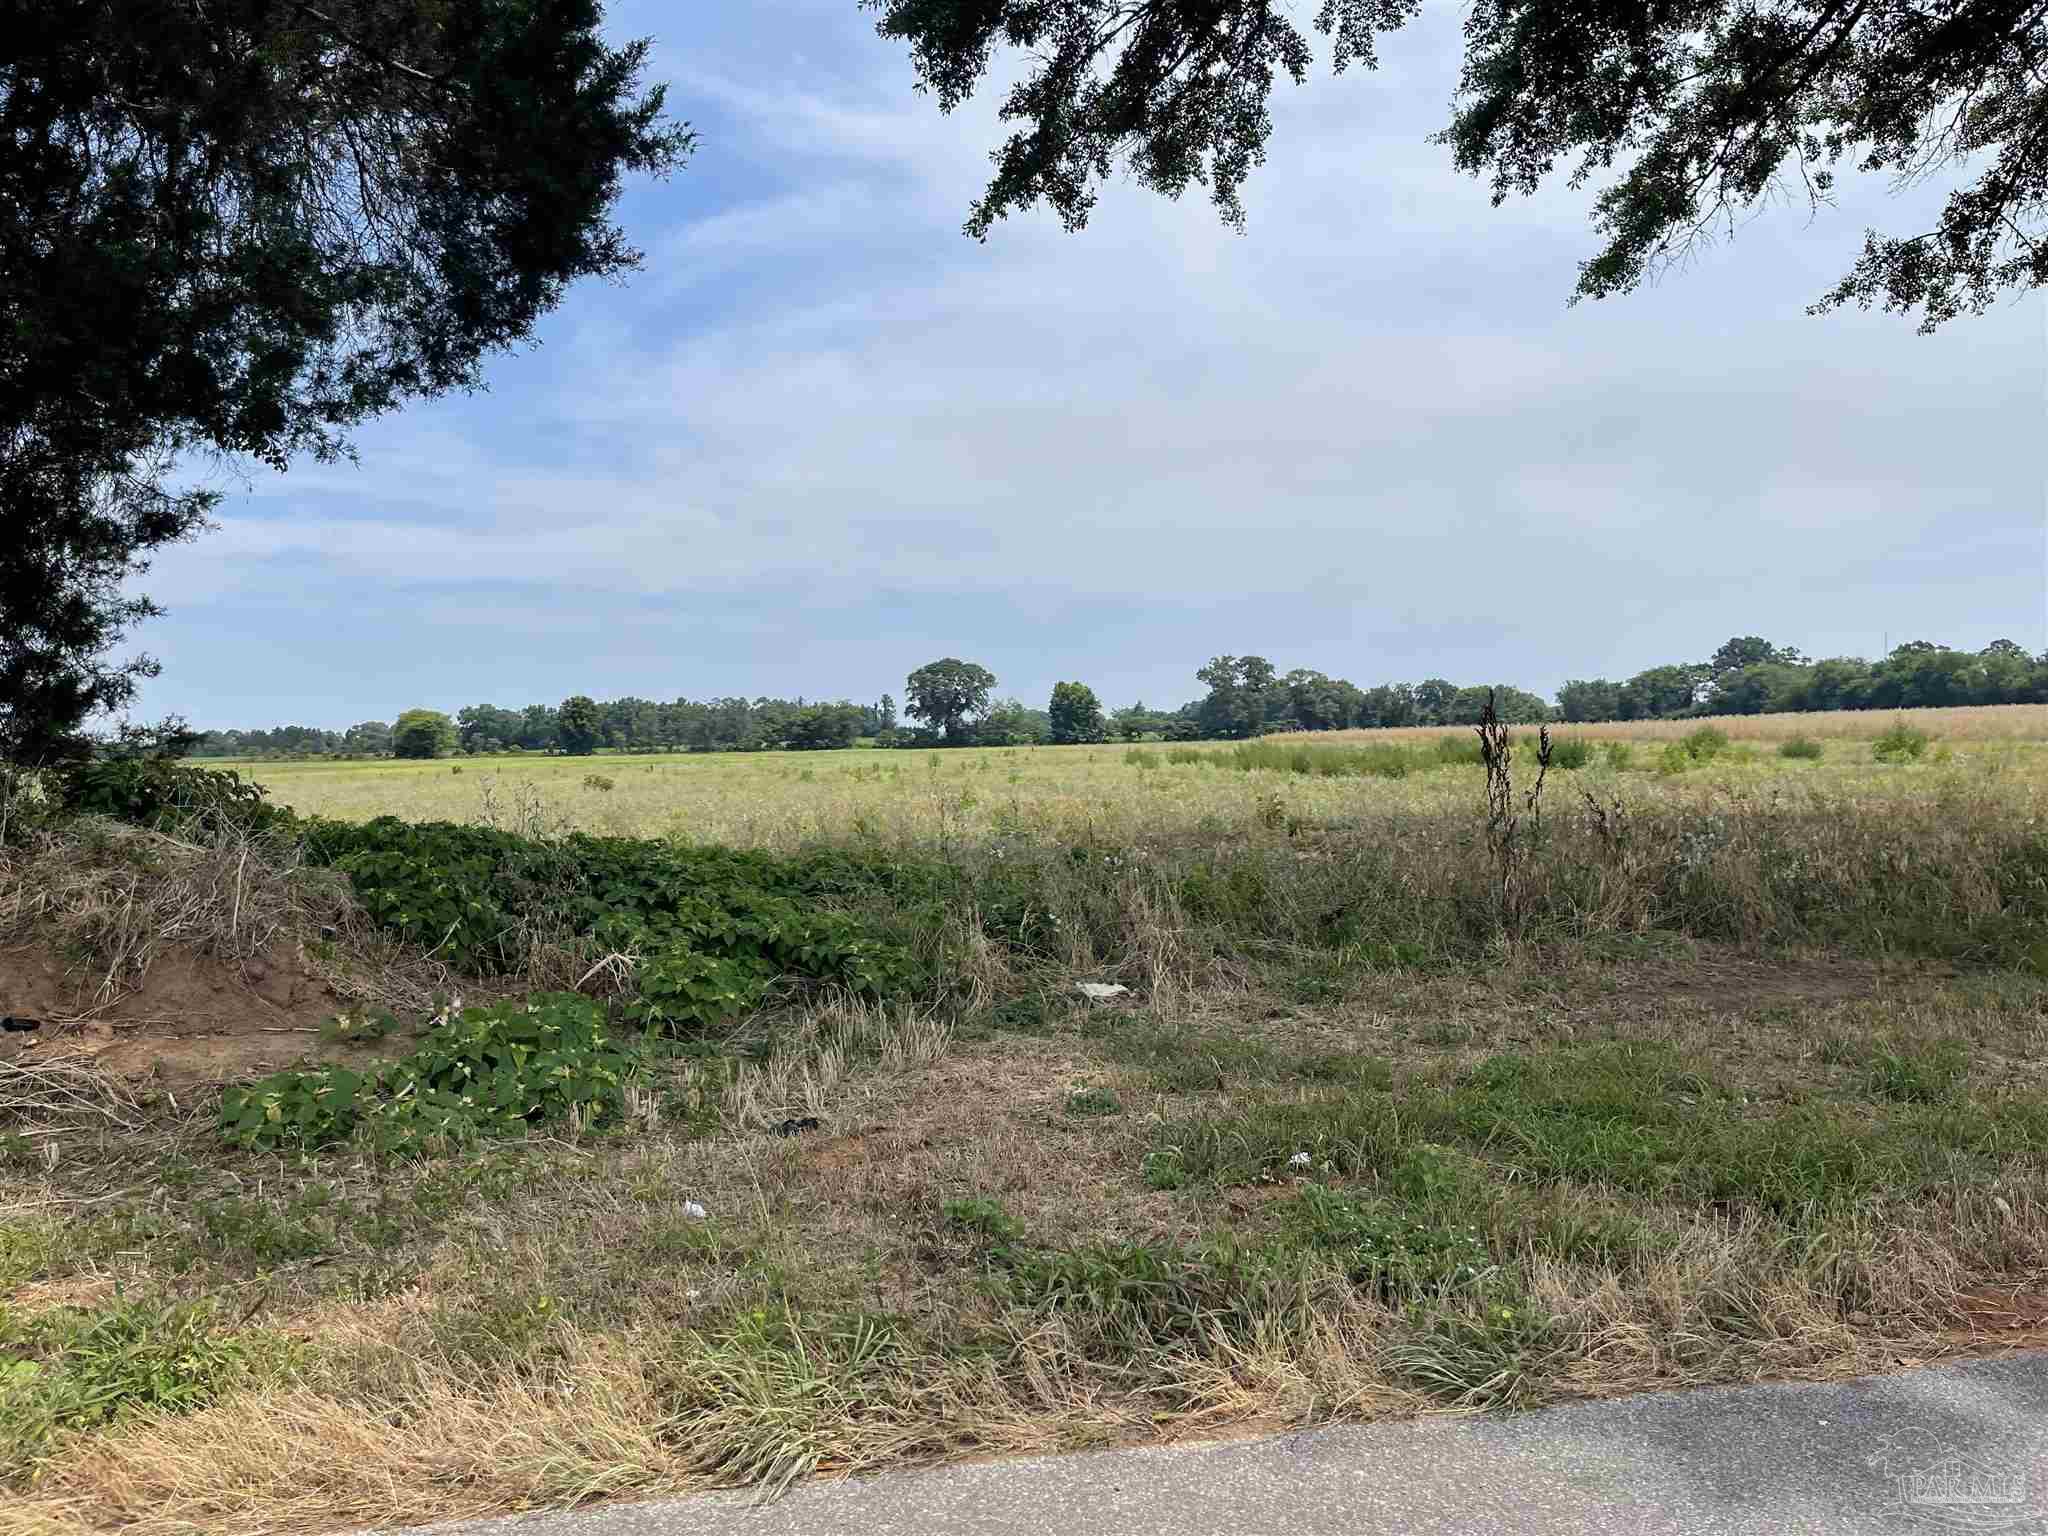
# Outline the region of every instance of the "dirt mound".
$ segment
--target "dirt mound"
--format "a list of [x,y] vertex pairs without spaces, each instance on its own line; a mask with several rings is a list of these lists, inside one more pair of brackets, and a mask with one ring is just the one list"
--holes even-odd
[[447,979],[446,971],[375,933],[339,872],[307,865],[301,849],[226,827],[174,836],[85,819],[29,845],[0,849],[0,1016],[37,1021],[37,1028],[0,1031],[0,1060],[82,1054],[122,1075],[155,1072],[168,1081],[220,1080],[262,1072],[311,1054],[347,1056],[322,1039],[321,1027],[337,1013],[367,1008],[418,1015]]
[[0,1032],[0,1060],[20,1055],[87,1054],[106,1069],[126,1074],[154,1071],[173,1082],[233,1077],[291,1062],[321,1046],[320,1027],[348,1004],[297,954],[242,958],[175,949],[158,954],[135,984],[102,1002],[101,978],[77,963],[69,964],[48,944],[0,948],[0,1016],[38,1021],[38,1029]]

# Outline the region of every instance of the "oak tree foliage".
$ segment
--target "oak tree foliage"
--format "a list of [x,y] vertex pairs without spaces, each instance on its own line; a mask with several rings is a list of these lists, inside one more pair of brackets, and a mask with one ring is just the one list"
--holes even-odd
[[[1920,314],[1923,329],[1989,306],[2005,292],[2048,284],[2048,8],[2033,0],[1595,0],[1473,0],[1465,9],[1463,65],[1440,141],[1460,169],[1487,180],[1497,203],[1558,178],[1592,193],[1592,219],[1600,246],[1581,268],[1576,295],[1595,298],[1631,289],[1778,194],[1822,208],[1845,168],[1907,180],[1940,173],[1955,184],[1930,228],[1868,233],[1860,260],[1814,307],[1854,304]],[[1204,184],[1226,220],[1243,225],[1242,185],[1268,153],[1271,96],[1280,78],[1303,83],[1315,59],[1308,28],[1326,38],[1331,69],[1376,66],[1382,39],[1419,14],[1419,0],[1323,0],[1312,11],[1276,0],[867,0],[883,36],[907,44],[918,82],[948,112],[967,100],[1003,57],[1017,74],[999,109],[1012,130],[993,154],[994,175],[966,221],[978,239],[1007,214],[1044,202],[1072,229],[1086,224],[1101,183],[1120,167],[1169,198]]]

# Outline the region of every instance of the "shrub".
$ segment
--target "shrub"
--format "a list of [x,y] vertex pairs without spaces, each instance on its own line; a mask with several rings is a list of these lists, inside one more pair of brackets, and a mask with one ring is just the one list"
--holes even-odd
[[1688,750],[1684,741],[1667,742],[1659,752],[1657,766],[1659,774],[1670,775],[1682,773],[1692,767],[1697,760]]
[[1150,769],[1158,766],[1160,759],[1158,754],[1145,747],[1131,747],[1124,753],[1124,762],[1141,769]]
[[1194,747],[1185,745],[1176,745],[1168,748],[1166,755],[1167,762],[1172,765],[1199,765],[1207,761],[1207,754]]
[[1552,741],[1551,767],[1560,770],[1576,770],[1586,767],[1592,760],[1595,749],[1592,743],[1580,737],[1566,737]]
[[582,782],[585,788],[601,792],[609,792],[615,788],[615,781],[606,775],[595,773],[584,775]]
[[1819,760],[1824,754],[1824,746],[1820,741],[1802,734],[1788,739],[1778,746],[1778,755],[1782,758],[1790,759]]
[[1730,746],[1730,739],[1724,731],[1715,726],[1703,725],[1683,737],[1684,750],[1691,759],[1698,762],[1708,762],[1723,754]]
[[1910,725],[1903,719],[1899,719],[1873,743],[1873,754],[1879,762],[1894,763],[1917,760],[1924,755],[1932,739],[1928,733]]
[[292,822],[291,812],[268,804],[262,786],[243,781],[235,770],[196,768],[164,757],[117,757],[91,759],[67,766],[52,776],[56,801],[64,812],[96,814],[159,830],[192,820],[221,819],[258,831]]
[[1435,757],[1439,763],[1478,766],[1483,760],[1479,743],[1476,736],[1446,735],[1437,739],[1434,747]]
[[1610,741],[1604,745],[1603,750],[1608,768],[1619,771],[1626,770],[1631,765],[1634,755],[1634,745],[1626,741]]
[[1242,771],[1261,769],[1327,777],[1369,776],[1398,779],[1406,776],[1413,764],[1409,754],[1399,746],[1388,744],[1370,744],[1360,747],[1269,740],[1237,743],[1227,755],[1216,759]]

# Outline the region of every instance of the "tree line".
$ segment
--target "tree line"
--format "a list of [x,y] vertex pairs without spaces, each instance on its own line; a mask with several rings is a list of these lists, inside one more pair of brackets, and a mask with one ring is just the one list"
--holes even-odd
[[585,695],[516,709],[478,703],[449,714],[412,709],[393,722],[365,721],[340,731],[300,725],[206,732],[192,750],[199,756],[443,756],[448,754],[828,750],[860,743],[907,748],[1088,743],[1112,739],[1233,740],[1286,731],[1474,725],[1490,699],[1508,723],[1611,722],[1737,714],[2048,702],[2048,652],[2036,657],[2008,639],[1974,652],[1908,641],[1877,662],[1852,657],[1809,660],[1792,647],[1747,635],[1730,639],[1703,662],[1654,666],[1620,682],[1601,678],[1565,682],[1554,704],[1512,684],[1462,685],[1440,678],[1363,687],[1306,667],[1282,673],[1261,655],[1218,655],[1195,672],[1207,693],[1170,711],[1138,703],[1106,712],[1089,684],[1059,681],[1043,709],[994,696],[998,679],[980,664],[943,657],[907,677],[903,708],[886,692],[875,703],[734,697],[664,702],[629,696],[602,702]]
[[1903,643],[1875,661],[1852,657],[1809,659],[1793,647],[1774,644],[1758,636],[1732,637],[1703,662],[1654,667],[1621,682],[1601,678],[1567,681],[1558,692],[1558,719],[1591,722],[1757,713],[1888,709],[2048,702],[2048,651],[2036,657],[2011,639],[1999,639],[1974,652],[1919,639]]

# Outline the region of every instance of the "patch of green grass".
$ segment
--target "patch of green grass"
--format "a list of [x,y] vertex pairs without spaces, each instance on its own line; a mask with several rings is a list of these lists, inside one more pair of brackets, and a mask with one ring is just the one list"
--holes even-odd
[[1348,945],[1340,949],[1314,952],[1304,958],[1277,968],[1273,980],[1276,989],[1295,1003],[1313,1006],[1327,1006],[1342,1002],[1355,994],[1367,976],[1356,947]]
[[947,1201],[942,1208],[942,1218],[948,1226],[992,1248],[998,1248],[1016,1241],[1022,1236],[1022,1227],[999,1202],[988,1197],[977,1196]]
[[349,1216],[326,1185],[315,1183],[298,1190],[286,1200],[269,1200],[226,1195],[199,1202],[194,1217],[169,1262],[180,1270],[202,1261],[224,1261],[239,1267],[267,1268],[332,1252],[338,1245],[338,1223]]
[[[1563,1048],[1539,1055],[1500,1055],[1444,1081],[1409,1085],[1397,1099],[1354,1092],[1198,1115],[1161,1129],[1144,1171],[1153,1188],[1239,1183],[1281,1175],[1296,1165],[1351,1177],[1393,1167],[1418,1143],[1432,1141],[1466,1146],[1504,1170],[1668,1200],[1732,1203],[1790,1216],[1886,1193],[1912,1195],[1953,1179],[1959,1158],[1989,1173],[2002,1159],[2048,1152],[2048,1103],[2017,1094],[1990,1105],[1910,1098],[1875,1119],[1840,1105],[1796,1104],[1771,1113],[1737,1106],[1728,1090],[1666,1048],[1615,1045]],[[1941,1083],[1921,1073],[1911,1084]]]
[[51,1264],[60,1244],[59,1233],[47,1225],[22,1222],[0,1223],[0,1292],[7,1292],[44,1274]]
[[1829,1031],[1815,1045],[1815,1058],[1826,1065],[1840,1066],[1860,1064],[1868,1059],[1871,1053],[1869,1042],[1861,1036],[1837,1031]]
[[286,1342],[268,1333],[222,1331],[212,1305],[133,1300],[96,1312],[65,1308],[27,1316],[0,1311],[0,1479],[16,1478],[28,1470],[57,1433],[103,1427],[135,1412],[182,1413],[201,1408],[258,1373],[287,1366],[294,1352]]
[[1384,1091],[1393,1087],[1393,1071],[1391,1065],[1382,1058],[1343,1051],[1309,1052],[1285,1063],[1288,1074],[1316,1083],[1346,1086],[1365,1090]]
[[1125,1014],[1093,1033],[1095,1049],[1108,1060],[1145,1071],[1153,1088],[1171,1094],[1225,1089],[1231,1081],[1264,1078],[1274,1069],[1277,1054],[1269,1044],[1255,1037],[1182,1030]]
[[[1283,1232],[1293,1241],[1339,1265],[1348,1281],[1392,1305],[1478,1286],[1498,1272],[1492,1254],[1469,1210],[1440,1200],[1386,1199],[1311,1183],[1304,1186],[1285,1215]],[[1417,1147],[1409,1157],[1428,1158],[1431,1150]]]
[[1043,1035],[1051,1033],[1059,1021],[1072,1011],[1066,1000],[1040,989],[1002,1000],[991,1012],[990,1021],[996,1028],[1026,1035]]
[[1969,1070],[1969,1049],[1960,1041],[1948,1040],[1914,1048],[1889,1049],[1877,1052],[1869,1061],[1868,1087],[1875,1096],[1896,1103],[1950,1104],[1959,1098]]
[[1330,778],[1357,777],[1400,779],[1428,763],[1426,758],[1395,744],[1374,744],[1350,746],[1269,739],[1239,743],[1216,760],[1241,771],[1262,770]]
[[1084,1117],[1111,1116],[1121,1114],[1124,1107],[1113,1091],[1101,1088],[1091,1088],[1071,1093],[1066,1100],[1065,1111],[1069,1116]]

